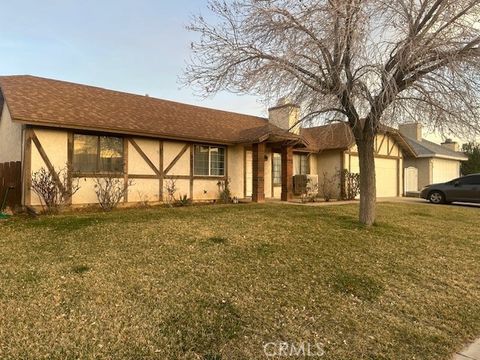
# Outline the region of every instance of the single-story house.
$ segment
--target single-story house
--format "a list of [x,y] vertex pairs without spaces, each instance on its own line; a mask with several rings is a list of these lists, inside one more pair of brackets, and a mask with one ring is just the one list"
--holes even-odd
[[469,159],[464,153],[460,152],[458,143],[448,139],[440,145],[427,140],[423,138],[422,129],[422,125],[418,123],[403,124],[399,126],[399,130],[403,137],[414,150],[416,156],[405,156],[404,160],[405,186],[405,193],[410,192],[414,193],[420,190],[425,186],[430,184],[446,182],[461,176],[460,168],[461,162]]
[[[43,168],[52,171],[67,168],[69,177],[78,179],[80,188],[68,201],[73,205],[84,205],[97,203],[93,179],[99,176],[114,176],[126,183],[133,181],[124,199],[125,203],[160,202],[166,200],[165,187],[170,180],[175,179],[178,195],[185,195],[196,202],[217,199],[219,194],[219,182],[229,179],[231,195],[240,199],[249,198],[259,203],[267,198],[276,198],[286,201],[294,196],[293,182],[296,175],[307,175],[321,183],[324,177],[334,175],[343,168],[358,173],[358,156],[353,137],[348,127],[343,123],[307,128],[296,127],[300,112],[299,106],[283,102],[269,110],[269,118],[264,118],[217,110],[78,84],[30,76],[0,76],[0,163],[15,162],[21,165],[20,206],[40,205],[40,200],[31,189],[32,174]],[[379,197],[401,196],[403,192],[403,171],[405,158],[415,158],[416,154],[413,148],[397,130],[386,127],[376,140],[377,193]],[[338,192],[341,185],[337,177],[336,187]]]

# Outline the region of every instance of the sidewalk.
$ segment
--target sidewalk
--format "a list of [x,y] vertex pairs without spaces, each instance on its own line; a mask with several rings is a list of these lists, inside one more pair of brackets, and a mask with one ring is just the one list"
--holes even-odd
[[476,339],[478,340],[471,344],[461,351],[454,354],[453,359],[454,360],[480,360],[480,339]]

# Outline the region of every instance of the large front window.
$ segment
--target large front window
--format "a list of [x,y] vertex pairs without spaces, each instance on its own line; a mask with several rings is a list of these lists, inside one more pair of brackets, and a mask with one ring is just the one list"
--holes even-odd
[[282,169],[281,171],[281,155],[278,153],[273,153],[272,170],[272,174],[273,186],[277,186],[281,185]]
[[199,176],[225,176],[225,148],[221,147],[209,146],[195,145],[194,150],[194,175]]
[[91,135],[75,134],[73,148],[73,171],[83,173],[100,173],[123,172],[124,159],[123,152],[123,139],[117,137],[97,136]]

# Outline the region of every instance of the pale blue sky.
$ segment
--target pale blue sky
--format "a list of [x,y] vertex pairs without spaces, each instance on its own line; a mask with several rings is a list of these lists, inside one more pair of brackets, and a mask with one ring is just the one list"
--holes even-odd
[[[185,29],[192,14],[206,13],[207,0],[41,0],[17,0],[3,2],[0,14],[0,75],[28,74],[87,84],[129,92],[221,109],[263,116],[267,114],[265,106],[252,97],[220,92],[215,98],[203,99],[196,96],[191,88],[181,88],[178,81],[190,53],[190,43],[196,36]],[[435,140],[440,139],[429,135]]]
[[257,115],[266,115],[266,109],[252,97],[223,93],[212,99],[204,99],[194,96],[193,89],[181,88],[177,80],[189,55],[190,44],[195,35],[184,29],[191,15],[201,12],[206,13],[206,1],[200,0],[114,0],[15,0],[2,3],[0,15],[0,74],[28,74],[88,84],[178,101]]

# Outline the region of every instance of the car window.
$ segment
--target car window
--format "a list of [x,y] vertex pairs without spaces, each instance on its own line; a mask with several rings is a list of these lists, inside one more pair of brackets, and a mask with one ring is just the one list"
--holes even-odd
[[460,184],[471,185],[480,185],[480,175],[476,175],[472,176],[469,176],[462,178],[459,180]]

